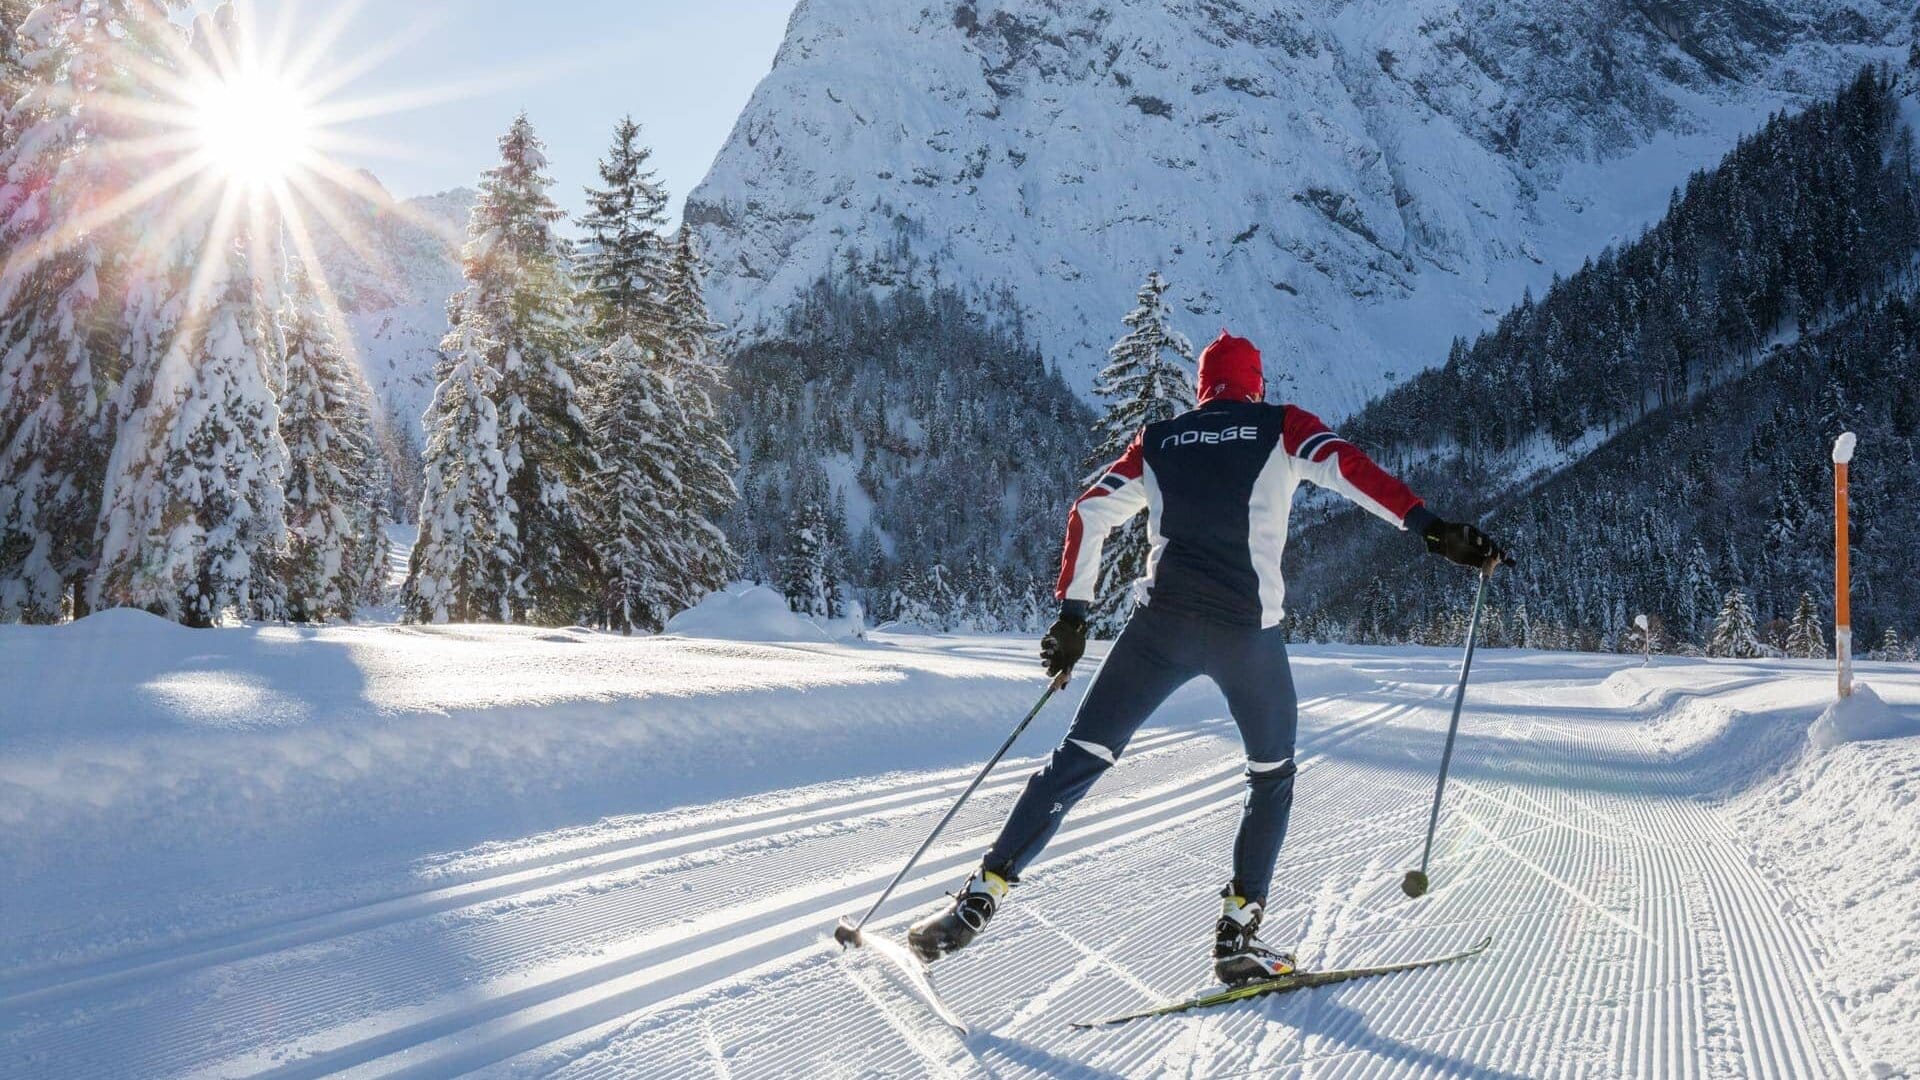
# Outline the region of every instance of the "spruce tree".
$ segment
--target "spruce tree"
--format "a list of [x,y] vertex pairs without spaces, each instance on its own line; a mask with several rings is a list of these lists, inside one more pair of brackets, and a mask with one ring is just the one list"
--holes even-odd
[[387,555],[384,470],[375,441],[370,393],[357,366],[343,353],[325,319],[306,269],[297,266],[291,273],[282,319],[286,376],[280,399],[279,428],[289,459],[285,490],[289,542],[286,569],[287,613],[295,621],[318,622],[351,617],[355,608],[376,593],[384,574]]
[[623,336],[603,354],[598,366],[607,376],[592,411],[591,431],[599,451],[599,467],[590,486],[595,542],[604,583],[601,601],[608,627],[628,634],[635,628],[655,633],[680,609],[675,582],[684,577],[683,557],[673,532],[667,527],[679,497],[679,484],[671,466],[670,432],[663,429],[670,392],[647,353],[632,337]]
[[1678,604],[1680,612],[1681,629],[1690,641],[1705,641],[1711,634],[1712,612],[1716,610],[1718,591],[1714,581],[1710,562],[1700,541],[1696,538],[1690,547],[1688,556],[1680,575]]
[[1708,656],[1724,658],[1749,659],[1761,656],[1764,650],[1758,638],[1753,614],[1743,589],[1736,587],[1727,593],[1715,621],[1707,646]]
[[[1107,402],[1106,411],[1094,428],[1098,446],[1088,461],[1088,485],[1096,481],[1101,470],[1120,457],[1143,425],[1172,417],[1193,407],[1192,344],[1171,326],[1171,313],[1164,299],[1168,284],[1157,271],[1150,273],[1136,295],[1136,307],[1123,318],[1128,331],[1109,349],[1109,363],[1095,379],[1094,393]],[[1111,533],[1103,550],[1100,592],[1088,620],[1094,634],[1104,636],[1117,633],[1131,611],[1133,582],[1144,575],[1149,546],[1145,522],[1136,517]]]
[[26,12],[15,2],[0,13],[7,26],[5,70],[0,72],[0,323],[0,618],[55,621],[98,561],[97,521],[111,445],[121,415],[113,405],[135,339],[172,338],[171,327],[129,327],[147,292],[128,279],[128,254],[148,217],[165,209],[165,199],[80,232],[75,227],[131,184],[135,158],[118,148],[153,132],[140,107],[152,99],[151,76],[170,69],[177,47],[162,4],[142,0],[54,0],[39,7],[26,33],[16,33]]
[[640,127],[629,115],[617,123],[609,154],[600,160],[598,170],[603,187],[586,189],[588,211],[578,220],[587,240],[576,269],[590,299],[593,336],[609,348],[625,335],[655,353],[664,351],[668,319],[663,303],[667,248],[661,234],[666,222],[667,192],[648,165],[652,150],[639,143]]
[[594,554],[581,504],[583,485],[593,469],[593,455],[573,373],[582,341],[564,262],[568,250],[552,227],[564,215],[551,200],[542,144],[523,113],[500,139],[501,163],[484,173],[462,257],[466,285],[455,308],[460,320],[449,337],[456,348],[493,368],[497,381],[467,375],[467,389],[484,390],[493,402],[498,449],[508,476],[504,511],[493,547],[497,558],[511,558],[509,565],[495,568],[506,581],[504,602],[494,615],[473,607],[473,616],[560,626],[584,617],[594,606]]
[[1866,654],[1865,659],[1876,661],[1886,661],[1896,659],[1899,655],[1901,644],[1898,632],[1894,627],[1889,626],[1883,632],[1880,643]]
[[[701,293],[697,265],[684,231],[679,245],[670,249],[662,233],[667,195],[646,165],[651,151],[638,143],[639,127],[629,117],[618,124],[610,152],[600,163],[601,187],[588,189],[589,212],[579,221],[591,241],[581,267],[592,313],[592,333],[602,356],[622,338],[630,339],[653,370],[643,411],[656,429],[647,439],[664,458],[655,467],[672,487],[646,503],[659,516],[645,527],[656,536],[646,547],[662,560],[650,576],[662,614],[645,616],[641,625],[655,625],[674,611],[688,608],[730,579],[738,563],[717,523],[738,498],[731,478],[737,463],[718,406],[723,380],[712,358],[712,328]],[[598,515],[638,513],[641,503],[598,508]],[[633,424],[644,414],[638,403],[627,412]],[[606,384],[594,390],[600,398],[616,392]],[[601,368],[594,377],[604,382],[613,376]],[[637,388],[643,380],[629,377],[624,385]],[[602,457],[617,451],[598,444]]]
[[781,569],[781,587],[791,609],[797,613],[819,617],[836,617],[840,612],[841,597],[838,586],[831,573],[832,557],[828,539],[827,513],[818,502],[809,500],[797,507],[789,532],[787,549]]
[[[426,415],[427,443],[423,457],[423,492],[418,518],[419,531],[402,594],[404,618],[413,622],[511,621],[520,560],[520,545],[510,490],[511,472],[501,445],[498,407],[500,375],[491,360],[495,344],[477,336],[474,326],[461,317],[442,345],[442,358],[435,393]],[[449,306],[459,312],[459,297]]]
[[144,405],[127,420],[110,462],[103,512],[101,564],[92,584],[96,602],[145,608],[193,626],[210,626],[230,611],[244,618],[277,618],[284,612],[279,566],[286,537],[282,486],[288,464],[278,430],[274,383],[278,361],[264,284],[247,261],[248,237],[240,236],[204,257],[221,260],[206,310],[187,313],[181,334],[160,365]]
[[29,0],[0,0],[0,110],[6,109],[24,88],[27,75],[20,29],[33,5]]
[[726,394],[726,377],[714,344],[719,330],[712,320],[704,298],[700,264],[689,229],[681,228],[669,263],[664,299],[668,319],[666,347],[679,426],[675,442],[675,469],[682,485],[675,516],[685,556],[684,574],[678,582],[678,604],[688,607],[724,584],[738,571],[739,560],[719,524],[730,513],[739,496],[732,477],[739,467],[722,404]]
[[1790,658],[1813,659],[1825,659],[1828,655],[1825,637],[1820,621],[1819,610],[1810,593],[1802,592],[1795,615],[1791,620],[1785,644],[1785,653]]

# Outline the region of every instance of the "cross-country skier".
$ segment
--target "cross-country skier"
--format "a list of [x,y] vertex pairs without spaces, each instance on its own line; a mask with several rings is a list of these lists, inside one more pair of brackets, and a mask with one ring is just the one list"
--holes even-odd
[[1020,873],[1038,856],[1070,810],[1116,761],[1137,729],[1175,689],[1203,674],[1220,687],[1244,741],[1248,789],[1213,949],[1215,976],[1229,984],[1290,973],[1294,957],[1266,947],[1256,936],[1292,802],[1297,704],[1284,641],[1282,557],[1292,496],[1302,479],[1338,491],[1362,507],[1423,539],[1429,551],[1465,565],[1489,569],[1505,557],[1498,545],[1472,525],[1441,521],[1404,485],[1300,407],[1266,404],[1260,354],[1250,342],[1223,332],[1199,357],[1196,409],[1143,427],[1126,450],[1076,502],[1069,516],[1057,591],[1061,613],[1041,642],[1040,655],[1049,675],[1069,671],[1081,657],[1106,534],[1144,508],[1149,509],[1150,556],[1135,593],[1141,601],[1088,689],[1063,742],[1029,781],[996,840],[948,907],[911,927],[909,944],[929,962],[965,946],[984,930]]

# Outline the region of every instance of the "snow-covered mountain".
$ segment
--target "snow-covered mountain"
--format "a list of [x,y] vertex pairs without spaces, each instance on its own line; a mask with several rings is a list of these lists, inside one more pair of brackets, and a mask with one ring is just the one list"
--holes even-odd
[[347,199],[338,209],[355,242],[342,239],[343,230],[314,223],[316,241],[328,280],[346,317],[359,358],[379,401],[392,416],[410,418],[415,435],[434,388],[433,370],[439,343],[447,330],[446,300],[463,286],[458,258],[475,192],[458,188],[385,206],[372,199]]
[[880,259],[876,283],[912,278],[958,284],[988,309],[1016,313],[1027,334],[1084,391],[1142,277],[1157,268],[1172,280],[1189,336],[1204,338],[1229,321],[1292,371],[1304,397],[1330,412],[1349,412],[1396,377],[1439,362],[1451,337],[1483,328],[1523,294],[1656,219],[1687,172],[1715,160],[1771,111],[1832,93],[1865,61],[1903,59],[1912,27],[1892,0],[1183,0],[970,0],[914,5],[884,0],[801,0],[776,60],[686,211],[709,256],[714,314],[750,338],[775,331],[794,296],[853,252]]

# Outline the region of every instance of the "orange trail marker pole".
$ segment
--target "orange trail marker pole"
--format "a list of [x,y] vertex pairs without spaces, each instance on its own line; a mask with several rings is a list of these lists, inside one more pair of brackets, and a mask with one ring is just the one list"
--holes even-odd
[[1848,469],[1855,449],[1856,435],[1846,431],[1836,439],[1832,454],[1835,472],[1835,615],[1836,621],[1835,640],[1839,697],[1850,697],[1853,689],[1850,608],[1848,501]]

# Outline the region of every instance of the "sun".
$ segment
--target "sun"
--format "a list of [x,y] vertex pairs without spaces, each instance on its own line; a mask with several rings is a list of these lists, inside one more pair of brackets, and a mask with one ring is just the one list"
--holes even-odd
[[102,133],[98,161],[116,163],[110,175],[127,180],[24,249],[0,252],[0,268],[30,267],[135,214],[146,216],[140,245],[157,257],[193,266],[182,309],[197,312],[233,261],[223,256],[244,242],[247,269],[265,282],[296,260],[305,267],[336,338],[350,340],[345,316],[323,269],[322,251],[347,251],[367,266],[379,264],[369,217],[394,217],[440,237],[452,248],[464,242],[464,230],[395,199],[351,158],[412,156],[412,148],[380,141],[350,128],[374,118],[462,98],[475,91],[457,86],[398,88],[376,95],[352,92],[360,78],[435,31],[432,18],[397,27],[383,26],[382,44],[346,55],[337,50],[351,22],[374,0],[328,0],[302,15],[302,0],[275,0],[276,21],[262,23],[253,0],[197,0],[190,26],[178,18],[181,1],[107,5],[127,22],[120,51],[108,46],[109,67],[127,76],[118,86],[60,101],[94,116]]
[[209,169],[225,177],[230,183],[249,189],[266,189],[285,182],[313,158],[315,132],[311,105],[292,82],[261,69],[253,68],[201,79],[190,94],[191,129]]

